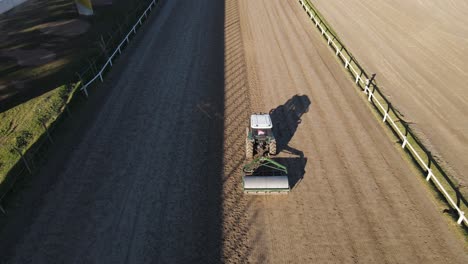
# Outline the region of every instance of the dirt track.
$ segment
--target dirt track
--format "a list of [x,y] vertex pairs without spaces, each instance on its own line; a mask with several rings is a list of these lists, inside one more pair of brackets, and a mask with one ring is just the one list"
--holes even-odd
[[[89,102],[102,104],[96,117],[83,126],[84,135],[68,151],[69,155],[52,159],[38,178],[42,185],[33,185],[30,197],[24,198],[21,208],[11,211],[11,220],[0,233],[0,250],[10,263],[205,263],[216,262],[288,263],[360,262],[369,263],[466,263],[467,259],[461,239],[450,229],[428,190],[408,166],[363,102],[315,30],[306,24],[307,19],[295,1],[266,1],[226,0],[226,7],[220,0],[186,1],[167,1],[160,13],[148,20],[144,35],[120,61],[104,88],[106,99]],[[240,170],[243,163],[245,127],[250,112],[271,110],[276,127],[282,161],[289,167],[293,192],[287,196],[245,197],[241,191]],[[55,179],[52,188],[46,184]]]
[[331,24],[339,36],[367,70],[377,73],[377,78],[385,93],[389,95],[392,102],[419,133],[422,138],[435,154],[439,156],[460,183],[463,193],[468,194],[468,129],[468,91],[467,87],[468,74],[467,59],[468,32],[467,23],[468,2],[463,0],[440,1],[436,0],[413,1],[399,0],[394,1],[382,0],[312,0],[314,4]]
[[353,262],[378,263],[422,263],[467,262],[467,256],[462,247],[462,243],[448,229],[441,213],[437,210],[429,193],[392,144],[359,95],[316,30],[308,24],[307,18],[296,1],[265,0],[261,1],[242,0],[240,9],[244,41],[247,51],[249,73],[255,73],[256,77],[250,77],[250,89],[260,93],[251,100],[255,111],[275,109],[273,119],[281,124],[280,135],[282,149],[294,153],[289,157],[300,157],[287,162],[294,186],[293,192],[287,197],[262,197],[249,199],[248,219],[250,253],[248,257],[252,262],[277,263],[294,262],[298,263]]

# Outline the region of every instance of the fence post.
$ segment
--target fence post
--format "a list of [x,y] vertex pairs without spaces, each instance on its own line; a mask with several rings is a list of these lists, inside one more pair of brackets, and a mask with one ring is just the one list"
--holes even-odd
[[405,135],[402,145],[403,150],[405,148],[407,143],[408,143],[407,137]]
[[346,64],[345,62],[345,66],[346,70],[352,61],[352,57],[350,57],[349,61],[345,59]]
[[54,143],[51,136],[45,123],[41,120],[40,122],[44,128],[47,136],[49,140],[52,144]]
[[429,169],[427,171],[426,181],[429,181],[433,175],[432,171],[433,170]]
[[369,91],[370,93],[369,87],[372,83],[376,75],[377,74],[372,74],[370,81],[369,79],[366,79],[366,85],[364,90],[364,94],[365,93],[367,94]]
[[406,121],[405,123],[402,119],[401,122],[403,125],[405,129],[405,133],[404,138],[402,145],[403,150],[408,143],[407,134],[408,136],[408,127],[406,123]]
[[[83,79],[80,73],[76,72],[75,74],[78,76],[79,80],[79,81],[81,84],[82,86],[84,82],[83,83]],[[79,89],[84,92],[85,96],[88,98],[88,96],[87,92],[86,87]]]
[[337,57],[343,48],[342,46],[341,50],[337,48],[336,49],[336,55]]
[[369,83],[369,79],[366,79],[365,84],[365,88],[363,92],[367,94]]
[[83,84],[83,79],[80,73],[79,72],[75,72],[75,73],[78,77],[81,84]]
[[391,103],[387,103],[387,110],[384,115],[383,120],[383,122],[386,122],[386,119],[389,117],[389,113],[391,108]]
[[84,86],[82,89],[82,90],[84,93],[87,99],[88,97],[89,99],[89,95],[87,90],[87,86]]
[[428,160],[428,165],[427,163],[428,168],[430,168],[432,164],[432,153],[430,151],[426,151],[426,153]]
[[92,74],[96,74],[94,73],[97,72],[97,68],[95,67],[95,63],[88,59],[87,60],[90,66],[89,68],[91,69]]
[[462,222],[465,217],[464,214],[466,214],[462,211],[459,211],[459,218],[457,222],[457,224],[461,225]]
[[118,27],[120,35],[123,36],[124,35],[124,31],[122,30],[122,26],[120,22],[117,22]]
[[13,147],[18,153],[21,157],[21,158],[23,161],[29,173],[32,174],[32,171],[28,163],[20,149],[19,149],[15,147]]
[[371,92],[369,88],[369,92],[368,101],[371,102],[372,101],[372,97],[375,91],[376,87],[375,83],[373,86],[373,90]]
[[0,203],[0,211],[4,214],[2,215],[6,215],[6,212],[2,204],[1,205],[1,200]]
[[358,84],[361,76],[362,76],[362,70],[361,70],[359,75],[356,75],[356,78],[355,83]]
[[99,45],[103,53],[104,53],[107,58],[109,58],[109,54],[107,48],[107,46],[102,35],[102,33],[100,37],[100,41]]

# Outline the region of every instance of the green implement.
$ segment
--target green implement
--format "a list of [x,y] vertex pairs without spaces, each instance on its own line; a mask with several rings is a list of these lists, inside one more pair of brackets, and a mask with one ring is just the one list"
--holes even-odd
[[243,183],[244,193],[253,194],[287,194],[290,190],[289,183],[287,174],[288,172],[286,167],[271,159],[266,157],[257,157],[243,167],[244,174],[243,179]]

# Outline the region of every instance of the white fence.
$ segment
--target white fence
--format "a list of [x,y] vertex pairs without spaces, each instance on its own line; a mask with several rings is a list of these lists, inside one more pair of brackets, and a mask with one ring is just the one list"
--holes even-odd
[[370,80],[366,78],[362,78],[362,70],[356,69],[351,65],[352,58],[346,57],[341,50],[342,50],[343,45],[340,44],[341,48],[335,43],[336,38],[328,33],[328,30],[323,27],[321,19],[318,16],[316,11],[309,7],[303,0],[299,0],[300,3],[323,36],[327,39],[328,44],[333,46],[337,56],[340,56],[345,63],[344,67],[352,72],[355,79],[356,84],[360,83],[365,87],[364,92],[367,96],[369,102],[375,102],[385,114],[382,121],[390,124],[398,134],[402,142],[402,148],[408,148],[411,152],[419,161],[427,172],[426,181],[432,181],[439,189],[450,204],[458,213],[458,217],[457,224],[462,224],[463,221],[468,227],[468,220],[464,213],[448,193],[429,167],[408,140],[407,136],[403,133],[389,114],[389,108],[385,108],[383,104],[374,95],[370,88]]
[[128,44],[132,35],[136,34],[137,27],[142,25],[143,19],[148,17],[149,12],[153,9],[157,1],[153,0],[148,6],[140,17],[123,39],[111,55],[106,62],[95,76],[89,81],[80,88],[81,91],[83,91],[87,98],[89,96],[88,91],[88,87],[94,82],[99,79],[102,83],[104,81],[103,76],[105,70],[109,67],[113,67],[113,60],[116,58],[117,54],[121,54],[123,48],[125,44],[129,45]]

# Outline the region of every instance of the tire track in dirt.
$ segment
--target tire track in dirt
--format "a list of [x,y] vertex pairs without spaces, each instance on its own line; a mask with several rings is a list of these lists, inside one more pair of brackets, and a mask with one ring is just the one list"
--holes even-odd
[[387,1],[383,0],[371,1],[333,1],[313,0],[312,2],[332,25],[340,37],[365,68],[377,72],[377,80],[381,89],[389,96],[393,104],[402,112],[412,128],[437,159],[443,162],[445,169],[459,182],[462,193],[468,194],[468,176],[464,173],[468,168],[468,160],[465,154],[468,150],[468,123],[466,118],[468,106],[468,94],[465,88],[467,74],[466,68],[467,52],[460,47],[466,46],[468,35],[466,23],[467,2],[462,0],[447,1],[443,2],[431,0],[423,1]]
[[[447,260],[462,263],[466,260],[463,244],[446,226],[446,221],[436,209],[431,195],[416,176],[391,143],[382,128],[376,121],[320,37],[313,29],[304,27],[308,21],[295,1],[254,1],[240,0],[242,29],[246,48],[248,73],[255,72],[258,80],[249,84],[249,89],[253,91],[251,101],[253,105],[265,105],[264,111],[271,109],[294,109],[292,114],[283,112],[277,116],[283,123],[282,130],[295,135],[286,142],[288,148],[303,153],[306,159],[304,177],[288,197],[253,197],[248,211],[249,225],[249,261],[262,263],[307,262],[418,262],[425,261],[441,263]],[[310,99],[310,110],[298,114],[300,123],[295,122],[294,115],[304,107],[300,103]],[[294,173],[302,168],[293,163],[287,163]]]
[[223,185],[223,262],[230,263],[241,263],[245,261],[249,250],[247,246],[247,238],[249,225],[247,222],[246,213],[250,205],[244,198],[240,177],[242,173],[242,168],[244,164],[245,130],[250,112],[249,90],[248,87],[246,66],[240,26],[240,18],[238,4],[238,0],[225,0],[225,61],[224,74],[225,78],[224,117],[224,151],[223,164],[224,168]]

